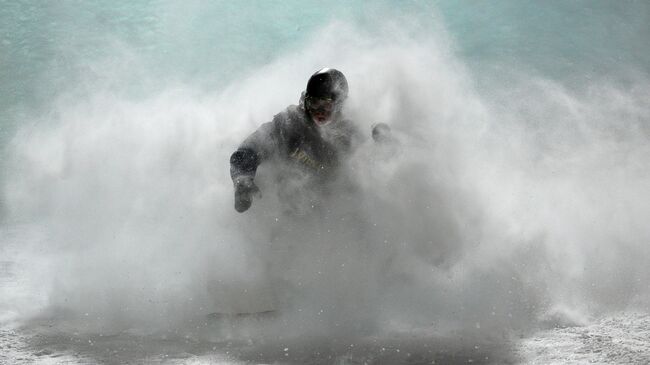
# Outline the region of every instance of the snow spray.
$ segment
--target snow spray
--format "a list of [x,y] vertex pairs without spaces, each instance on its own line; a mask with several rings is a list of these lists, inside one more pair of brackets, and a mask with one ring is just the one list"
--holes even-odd
[[[227,43],[202,42],[188,19],[210,11],[197,4],[183,9],[138,9],[149,25],[125,35],[110,33],[112,19],[102,24],[108,34],[71,44],[67,37],[58,45],[75,67],[68,77],[60,78],[65,62],[49,64],[52,93],[38,94],[40,105],[11,109],[15,132],[3,151],[2,196],[4,225],[20,233],[5,236],[2,247],[20,256],[29,293],[6,293],[4,306],[18,322],[36,316],[66,317],[91,330],[199,328],[209,313],[239,313],[272,309],[279,312],[275,321],[250,330],[250,336],[319,334],[352,335],[430,326],[441,331],[468,330],[479,332],[530,328],[548,322],[581,321],[598,312],[647,305],[650,279],[649,172],[647,49],[635,58],[621,52],[626,73],[614,72],[617,63],[606,57],[570,76],[553,55],[526,58],[524,46],[505,49],[501,38],[485,47],[467,31],[464,13],[443,1],[440,11],[428,8],[424,19],[405,10],[379,24],[344,16],[297,32],[302,38],[279,51],[268,45],[285,42],[260,32],[248,35],[260,44],[256,57],[229,58],[226,45],[243,44],[232,27],[218,30]],[[265,193],[246,214],[235,213],[227,159],[244,137],[289,104],[296,103],[309,75],[323,66],[337,67],[347,75],[351,90],[346,112],[369,137],[373,123],[388,123],[397,142],[393,147],[366,141],[344,166],[348,183],[313,211],[297,216],[284,215],[261,166],[259,183]],[[99,52],[78,54],[70,51],[100,42]],[[539,50],[550,53],[549,39],[535,38]],[[202,54],[212,61],[189,65],[191,56]],[[170,54],[167,62],[151,62],[154,54]],[[182,51],[183,39],[192,38],[189,56]],[[581,32],[571,33],[576,45],[584,45]],[[381,5],[373,13],[389,14]],[[444,18],[456,13],[455,22]]]

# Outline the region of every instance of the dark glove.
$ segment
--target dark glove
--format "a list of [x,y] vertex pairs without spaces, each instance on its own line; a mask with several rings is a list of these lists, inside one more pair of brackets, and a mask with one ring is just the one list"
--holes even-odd
[[235,209],[240,213],[244,212],[250,208],[254,196],[259,198],[261,195],[259,188],[255,185],[254,180],[252,176],[240,176],[233,179],[235,191]]
[[371,132],[372,137],[375,142],[386,142],[392,139],[391,130],[391,128],[385,123],[377,123],[372,126],[372,134]]

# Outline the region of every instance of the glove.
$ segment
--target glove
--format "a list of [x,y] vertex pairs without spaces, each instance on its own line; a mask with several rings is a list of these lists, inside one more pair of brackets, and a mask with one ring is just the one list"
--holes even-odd
[[256,185],[252,176],[240,176],[233,179],[235,191],[235,210],[240,213],[242,213],[249,209],[252,203],[253,196],[261,198],[261,194],[259,189]]
[[386,142],[392,139],[391,130],[391,128],[385,123],[378,123],[371,126],[372,130],[371,134],[374,141],[377,142]]

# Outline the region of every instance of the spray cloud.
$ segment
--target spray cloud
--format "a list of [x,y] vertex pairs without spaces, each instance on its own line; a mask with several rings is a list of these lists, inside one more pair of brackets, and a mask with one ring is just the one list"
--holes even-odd
[[[110,78],[90,78],[56,100],[47,111],[33,119],[46,121],[22,128],[7,149],[11,158],[2,194],[11,215],[45,237],[33,253],[46,262],[31,274],[41,278],[47,310],[65,312],[94,328],[154,328],[179,326],[210,312],[254,311],[272,302],[281,308],[285,333],[346,333],[435,323],[441,328],[526,328],[548,312],[565,306],[583,314],[647,303],[649,212],[648,129],[647,80],[641,79],[629,88],[601,79],[576,90],[540,77],[512,78],[512,83],[486,93],[477,89],[446,38],[419,38],[390,26],[378,35],[370,35],[342,21],[320,29],[311,45],[285,55],[216,93],[207,93],[180,82],[134,101],[120,88],[130,82],[139,64],[136,55],[116,44],[124,56],[101,65],[112,73]],[[232,190],[227,163],[229,154],[248,133],[298,97],[309,74],[325,65],[343,70],[351,85],[348,113],[369,136],[372,123],[391,124],[398,146],[363,144],[349,162],[349,178],[355,189],[339,189],[314,213],[296,217],[282,216],[274,194],[267,194],[244,216],[232,210]],[[146,69],[135,74],[146,79]]]

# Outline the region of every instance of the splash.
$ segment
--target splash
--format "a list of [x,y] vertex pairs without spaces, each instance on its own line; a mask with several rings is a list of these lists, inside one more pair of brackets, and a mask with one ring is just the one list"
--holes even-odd
[[[45,294],[43,306],[16,313],[23,318],[41,314],[72,318],[91,328],[174,328],[194,323],[209,313],[258,311],[272,306],[281,312],[282,320],[259,332],[347,334],[434,325],[437,329],[487,331],[529,328],[559,314],[577,321],[595,312],[648,304],[649,215],[650,175],[648,171],[648,79],[639,77],[632,85],[598,77],[583,86],[570,87],[536,74],[507,73],[507,83],[490,85],[488,92],[455,51],[453,42],[441,26],[423,36],[392,22],[373,34],[342,20],[319,29],[306,43],[215,91],[177,80],[134,97],[129,85],[156,78],[129,45],[115,42],[111,58],[101,60],[90,73],[23,124],[9,146],[3,197],[12,220],[28,223],[20,229],[41,233],[44,238],[25,246],[23,255],[45,263],[29,269],[37,290]],[[282,216],[276,196],[267,193],[247,215],[234,213],[227,161],[231,152],[246,135],[289,103],[296,103],[308,75],[324,66],[334,66],[346,73],[352,90],[347,112],[369,136],[372,123],[391,124],[397,146],[364,143],[350,161],[348,177],[354,189],[342,188],[315,211],[299,217]],[[261,176],[260,187],[274,190]]]

